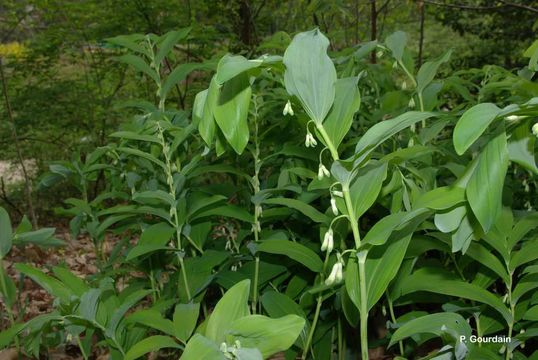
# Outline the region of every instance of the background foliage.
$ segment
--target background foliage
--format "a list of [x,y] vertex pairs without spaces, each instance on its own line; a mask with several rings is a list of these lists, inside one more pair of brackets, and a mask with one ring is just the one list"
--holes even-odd
[[[19,166],[18,183],[9,169],[2,174],[0,218],[0,293],[3,303],[1,345],[37,358],[52,356],[50,350],[73,347],[84,359],[103,352],[113,359],[134,359],[147,355],[187,359],[259,359],[272,357],[330,359],[400,357],[434,359],[490,358],[523,359],[536,357],[537,320],[537,167],[535,162],[538,106],[538,42],[535,38],[537,6],[531,2],[343,1],[292,1],[285,3],[240,0],[227,2],[155,1],[110,2],[20,1],[3,3],[1,57],[3,94],[2,159]],[[39,228],[43,222],[62,227],[66,223],[72,240],[89,239],[98,269],[80,277],[64,265],[35,267],[24,258],[27,249],[63,247],[53,228]],[[47,313],[25,319],[24,280],[36,283],[55,299]],[[512,342],[480,345],[460,340],[473,334],[511,336]]]

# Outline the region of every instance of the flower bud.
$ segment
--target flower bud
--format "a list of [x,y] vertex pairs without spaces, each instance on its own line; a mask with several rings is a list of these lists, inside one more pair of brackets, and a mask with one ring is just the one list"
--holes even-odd
[[505,119],[509,121],[516,121],[522,118],[522,117],[515,115],[509,115],[511,116],[507,116]]
[[538,137],[538,123],[535,123],[532,127],[532,131],[533,135],[536,135],[534,136]]
[[333,231],[331,228],[325,233],[323,242],[321,248],[322,251],[327,251],[328,253],[332,252],[332,251],[334,247],[334,236]]
[[408,107],[412,109],[415,108],[415,103],[414,98],[411,98],[408,104]]
[[294,112],[291,105],[291,102],[288,100],[283,110],[283,114],[284,116],[288,115],[293,116],[294,114]]
[[307,134],[305,140],[305,146],[308,147],[315,147],[317,144],[316,140],[310,132],[307,132]]
[[334,215],[337,216],[339,212],[338,213],[338,209],[336,205],[336,201],[335,198],[331,197],[330,204],[331,202],[331,208]]
[[335,196],[342,198],[343,198],[343,193],[340,191],[332,191],[332,195]]
[[338,261],[333,266],[331,272],[329,276],[325,281],[325,285],[329,286],[342,281],[343,277],[342,263]]
[[326,167],[321,163],[319,164],[318,173],[318,179],[320,180],[324,178],[322,177],[330,177],[330,173]]

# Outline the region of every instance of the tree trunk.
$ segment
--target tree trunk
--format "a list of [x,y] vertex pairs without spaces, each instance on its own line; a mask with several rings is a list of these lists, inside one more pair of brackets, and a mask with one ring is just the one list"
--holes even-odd
[[418,8],[420,16],[420,29],[419,48],[418,61],[418,65],[419,69],[422,64],[423,58],[423,54],[424,32],[424,22],[425,18],[424,9],[424,1],[418,1]]
[[[376,0],[372,0],[370,1],[371,9],[371,41],[376,40],[377,36],[377,15]],[[374,65],[376,62],[376,52],[372,50],[371,55],[371,61]]]

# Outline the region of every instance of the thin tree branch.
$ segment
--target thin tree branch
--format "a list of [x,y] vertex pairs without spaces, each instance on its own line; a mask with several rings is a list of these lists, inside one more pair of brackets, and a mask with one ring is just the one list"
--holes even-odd
[[431,0],[424,0],[424,2],[430,4],[434,5],[447,7],[454,8],[470,10],[493,10],[502,8],[506,6],[507,5],[483,6],[476,6],[461,4],[453,4],[443,3]]
[[523,9],[529,11],[536,13],[538,13],[538,9],[527,5],[519,4],[510,2],[503,0],[498,0],[500,1],[507,6]]
[[15,210],[21,217],[24,215],[20,209],[10,200],[7,194],[5,187],[5,182],[3,177],[0,177],[0,186],[1,190],[0,197],[3,201]]

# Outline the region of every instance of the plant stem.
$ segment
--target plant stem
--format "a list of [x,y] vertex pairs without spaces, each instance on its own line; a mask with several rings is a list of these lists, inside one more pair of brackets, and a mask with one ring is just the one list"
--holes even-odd
[[258,288],[259,270],[260,260],[259,256],[256,256],[255,261],[255,271],[253,287],[253,296],[252,307],[252,311],[255,315],[257,312],[257,304],[258,292]]
[[[365,250],[358,253],[359,280],[361,308],[359,309],[360,317],[361,354],[363,360],[368,360],[368,311],[365,270],[365,262],[367,254]],[[355,244],[355,248],[358,252],[361,244],[361,239],[358,224],[358,220],[356,216],[351,198],[349,186],[348,184],[342,184],[342,191],[348,215],[348,220],[349,220],[353,235]],[[329,137],[322,124],[318,124],[317,128],[329,150],[334,162],[340,159],[336,148]]]
[[[255,197],[260,191],[260,187],[259,174],[261,166],[258,134],[259,130],[258,125],[258,104],[257,97],[255,94],[253,98],[254,106],[254,148],[253,154],[254,162],[254,175],[252,180],[253,192]],[[253,314],[257,314],[258,289],[260,258],[258,254],[255,255],[255,270],[252,293],[253,300],[251,306]],[[259,204],[255,204],[254,209],[254,224],[253,226],[254,240],[257,244],[259,240],[260,225],[259,219],[261,215],[260,210],[261,209]]]
[[[512,336],[513,328],[514,324],[515,308],[515,303],[513,302],[512,295],[513,277],[513,273],[514,272],[510,271],[510,266],[507,266],[507,268],[509,276],[509,283],[507,284],[508,296],[508,302],[510,306],[510,309],[512,317],[510,324],[509,322],[508,337],[511,338]],[[507,345],[506,346],[506,360],[510,360],[512,357],[512,352],[511,348]]]
[[[181,242],[181,227],[177,211],[177,204],[176,190],[174,185],[172,164],[169,152],[169,147],[165,140],[164,131],[157,120],[158,139],[159,138],[165,160],[166,170],[166,179],[170,194],[174,201],[170,208],[171,220],[175,228],[176,232],[177,249],[179,250],[178,257],[188,302],[191,300],[191,295],[187,277],[185,264],[181,253],[183,250]],[[152,66],[156,72],[158,79],[156,82],[158,89],[159,102],[158,105],[160,111],[164,114],[165,108],[165,97],[163,97],[161,92],[162,84],[162,80],[160,74],[160,64],[155,63],[155,55],[153,45],[148,37],[147,39],[151,62]]]
[[357,254],[358,259],[359,271],[360,301],[360,326],[361,348],[361,356],[363,360],[369,359],[368,348],[368,310],[366,286],[365,265],[367,251],[363,250]]
[[[395,325],[396,323],[396,318],[395,316],[393,304],[387,289],[386,294],[387,302],[389,307],[389,311],[391,319],[391,320]],[[404,353],[403,343],[402,341],[398,341],[399,345],[400,355],[402,355],[403,357]]]
[[[0,284],[1,290],[4,295],[4,303],[11,325],[15,325],[15,317],[13,311],[13,310],[8,304],[7,300],[6,300],[8,295],[7,284],[6,284],[4,276],[8,276],[6,271],[4,275],[4,267],[2,257],[0,257]],[[15,337],[15,345],[17,349],[18,351],[20,346],[19,343],[19,338],[17,334]]]
[[316,327],[320,312],[323,299],[321,295],[319,295],[317,299],[317,303],[315,311],[314,318],[312,324],[303,353],[301,359],[305,360],[309,352],[313,337],[314,332]]
[[360,248],[361,239],[360,238],[360,234],[358,226],[358,220],[356,217],[352,201],[351,199],[349,186],[346,184],[342,184],[342,191],[344,198],[348,214],[349,214],[349,221],[351,226],[354,239],[355,243],[355,248],[358,249]]
[[344,360],[345,355],[344,350],[343,342],[343,338],[342,321],[340,315],[338,318],[337,328],[338,330],[338,359],[340,360]]
[[77,334],[76,338],[78,346],[80,350],[84,360],[88,360],[88,355],[86,353],[82,344],[79,336]]
[[325,143],[330,152],[333,159],[335,161],[339,160],[339,157],[338,152],[327,133],[322,124],[316,124],[316,127],[319,132],[324,140]]

